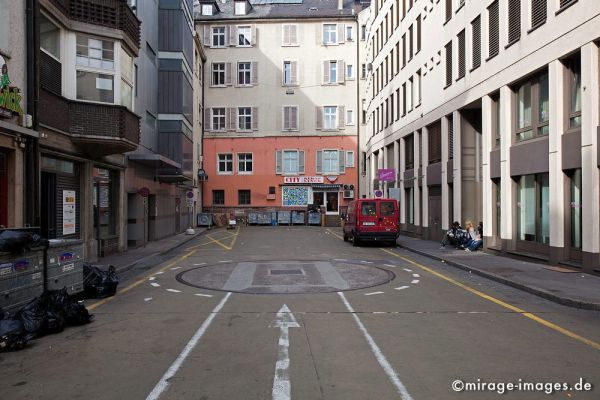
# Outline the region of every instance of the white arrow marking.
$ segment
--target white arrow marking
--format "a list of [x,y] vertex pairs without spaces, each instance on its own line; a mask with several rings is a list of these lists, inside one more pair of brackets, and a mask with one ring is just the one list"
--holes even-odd
[[272,394],[272,400],[291,400],[291,384],[289,374],[290,359],[289,356],[289,328],[295,328],[300,327],[290,309],[284,304],[276,315],[276,318],[269,327],[276,327],[280,328],[280,335],[278,345],[278,358],[276,363]]
[[411,275],[415,278],[420,278],[420,275],[415,273],[414,273]]

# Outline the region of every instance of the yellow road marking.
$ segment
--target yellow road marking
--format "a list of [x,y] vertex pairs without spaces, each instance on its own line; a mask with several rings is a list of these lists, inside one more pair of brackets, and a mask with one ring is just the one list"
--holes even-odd
[[210,235],[206,235],[206,237],[214,243],[217,244],[227,250],[232,250],[235,243],[237,239],[237,237],[239,233],[239,228],[236,228],[236,229],[235,233],[231,236],[233,236],[233,238],[229,246],[220,241],[226,239],[224,238],[220,238],[222,239],[218,240],[214,238]]
[[343,237],[333,231],[329,229],[327,229],[328,232],[333,235],[337,237],[338,238],[343,240]]
[[517,313],[538,323],[571,338],[579,341],[592,347],[597,350],[600,350],[600,344],[590,339],[588,339],[558,325],[541,318],[531,313],[472,288],[445,275],[435,271],[425,266],[411,260],[387,249],[381,249],[381,250],[405,261],[444,280],[478,296]]

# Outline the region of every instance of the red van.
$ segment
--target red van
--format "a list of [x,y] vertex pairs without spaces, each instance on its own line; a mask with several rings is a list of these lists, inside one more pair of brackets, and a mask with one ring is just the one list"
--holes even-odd
[[399,209],[397,200],[393,199],[358,199],[349,204],[345,218],[345,224],[343,230],[344,241],[348,241],[351,237],[354,246],[358,246],[360,241],[383,241],[395,245],[397,237],[399,236]]

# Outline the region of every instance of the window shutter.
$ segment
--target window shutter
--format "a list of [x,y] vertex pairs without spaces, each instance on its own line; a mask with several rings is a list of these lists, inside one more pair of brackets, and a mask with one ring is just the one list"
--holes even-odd
[[472,68],[474,69],[478,68],[481,64],[481,16],[478,16],[472,23]]
[[345,25],[343,24],[337,24],[337,41],[339,44],[344,43],[345,43]]
[[498,0],[496,0],[493,4],[488,7],[489,19],[489,52],[488,57],[490,58],[495,56],[499,54],[499,4]]
[[428,154],[429,164],[437,163],[441,161],[441,121],[437,121],[437,122],[428,126]]
[[204,45],[207,46],[207,47],[212,45],[211,28],[208,26],[204,26],[203,31],[204,41]]
[[251,44],[252,46],[256,45],[257,41],[257,32],[258,32],[255,25],[251,25]]
[[321,174],[322,172],[322,151],[320,150],[319,149],[316,153],[316,172],[317,174]]
[[228,28],[229,34],[229,45],[231,46],[235,46],[238,44],[237,39],[237,27],[235,26],[229,26],[229,30]]
[[338,129],[344,129],[345,127],[345,106],[338,106],[337,109],[338,125]]
[[323,64],[323,83],[329,83],[329,61],[324,61]]
[[231,62],[227,62],[226,64],[225,62],[225,84],[228,85],[232,85],[232,64]]
[[212,109],[210,108],[205,108],[204,111],[204,129],[207,130],[212,130],[211,117],[211,113]]
[[338,156],[339,172],[341,174],[345,173],[345,151],[341,150],[338,152]]
[[508,42],[511,43],[518,41],[521,35],[521,0],[509,0],[508,7],[509,7],[508,14],[509,23],[508,30]]
[[453,159],[454,157],[454,130],[453,119],[453,115],[449,115],[448,120],[447,118],[448,128],[448,159]]
[[323,36],[324,25],[318,26],[317,24],[316,29],[316,40],[318,45],[324,45]]
[[288,24],[282,24],[282,45],[285,46],[290,44],[290,25]]
[[227,119],[226,123],[228,131],[229,130],[236,130],[237,128],[237,109],[235,108],[227,108]]
[[257,85],[258,83],[258,62],[252,62],[251,65],[251,84],[253,85]]
[[252,112],[251,116],[252,126],[252,130],[258,130],[259,115],[257,107],[252,107],[251,112]]
[[298,85],[298,62],[296,61],[292,61],[291,64],[291,84],[294,85]]
[[452,42],[450,42],[445,46],[446,66],[446,86],[450,86],[452,83],[452,68],[453,64],[452,59]]
[[283,125],[282,129],[285,130],[290,130],[290,108],[292,108],[288,106],[284,106],[283,109]]
[[276,151],[276,174],[281,174],[282,172],[282,151]]
[[546,22],[547,16],[547,0],[532,0],[532,5],[531,16],[532,20],[531,23],[532,27],[536,27],[541,25]]
[[464,77],[466,73],[466,63],[465,40],[465,30],[462,30],[458,36],[458,78]]
[[345,63],[343,60],[339,60],[337,61],[338,77],[338,83],[344,83],[345,79]]
[[322,129],[323,125],[323,111],[322,107],[318,106],[316,106],[316,129],[318,130]]
[[299,123],[298,121],[299,115],[299,111],[298,106],[292,106],[290,109],[290,113],[291,129],[294,130],[298,130]]
[[290,40],[289,38],[290,45],[298,45],[298,25],[294,24],[295,25],[290,25]]
[[304,174],[305,172],[305,152],[303,151],[298,151],[299,168],[298,173],[300,174]]

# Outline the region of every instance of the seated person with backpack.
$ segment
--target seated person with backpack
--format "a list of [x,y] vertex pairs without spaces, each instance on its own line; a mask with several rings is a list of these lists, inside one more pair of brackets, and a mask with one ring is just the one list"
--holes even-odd
[[445,248],[446,244],[451,244],[457,247],[461,244],[461,239],[463,230],[458,221],[454,221],[452,224],[451,229],[447,231],[441,243],[441,248]]

